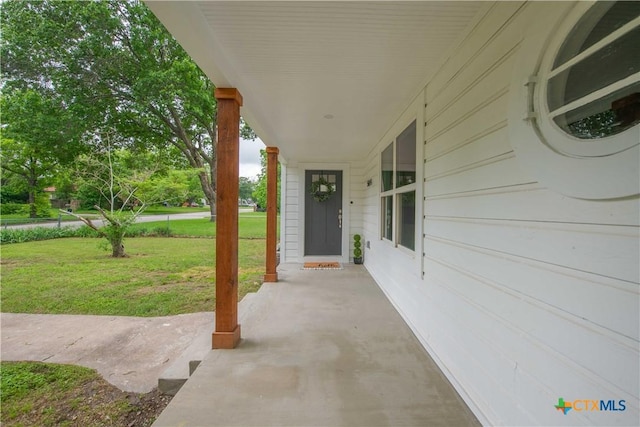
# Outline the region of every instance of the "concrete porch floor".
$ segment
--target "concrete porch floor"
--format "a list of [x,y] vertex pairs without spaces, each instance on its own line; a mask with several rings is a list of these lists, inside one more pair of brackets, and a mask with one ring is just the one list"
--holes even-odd
[[479,425],[477,420],[423,348],[363,266],[348,265],[342,270],[302,270],[301,264],[285,264],[278,267],[280,282],[264,284],[258,293],[251,312],[241,324],[243,339],[236,350],[212,350],[153,425],[159,426],[456,426]]

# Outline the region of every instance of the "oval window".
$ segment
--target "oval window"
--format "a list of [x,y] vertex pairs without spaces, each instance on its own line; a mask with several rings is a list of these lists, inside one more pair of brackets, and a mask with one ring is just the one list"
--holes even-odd
[[[640,2],[623,1],[619,2],[600,2],[591,7],[573,27],[560,47],[546,75],[546,101],[547,117],[553,124],[578,142],[606,138],[625,132],[640,123]],[[577,148],[562,151],[580,155],[605,155],[620,151],[638,143],[631,138],[623,143],[614,144],[595,153],[586,153]]]
[[[594,200],[607,200],[640,195],[640,74],[640,1],[595,2],[531,2],[532,25],[523,28],[523,36],[515,61],[510,89],[509,138],[521,166],[535,180],[550,189],[571,197]],[[546,19],[544,26],[537,24]]]

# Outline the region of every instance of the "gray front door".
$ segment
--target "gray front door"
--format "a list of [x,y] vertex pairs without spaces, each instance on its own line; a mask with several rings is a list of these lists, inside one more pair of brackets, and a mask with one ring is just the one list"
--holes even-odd
[[[305,176],[305,255],[342,255],[342,171],[307,170]],[[327,193],[314,195],[311,189],[326,190],[326,186],[320,186],[318,182],[327,182],[334,190],[327,199]],[[326,200],[316,200],[325,198]]]

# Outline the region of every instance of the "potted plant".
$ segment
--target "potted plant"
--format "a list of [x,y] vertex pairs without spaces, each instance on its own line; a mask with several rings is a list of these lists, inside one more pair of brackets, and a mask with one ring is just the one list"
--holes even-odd
[[354,264],[362,264],[363,262],[361,244],[361,237],[359,234],[355,234],[353,238],[354,240],[354,248],[353,255]]

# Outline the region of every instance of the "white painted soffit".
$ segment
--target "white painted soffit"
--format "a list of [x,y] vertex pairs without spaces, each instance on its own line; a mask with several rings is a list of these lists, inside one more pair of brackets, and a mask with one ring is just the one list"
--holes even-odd
[[299,161],[319,161],[356,160],[365,156],[426,84],[446,56],[465,33],[473,18],[483,6],[482,2],[433,1],[399,2],[350,2],[192,1],[146,1],[146,3],[217,87],[237,87],[245,99],[241,114],[267,145],[278,146],[284,159]]

